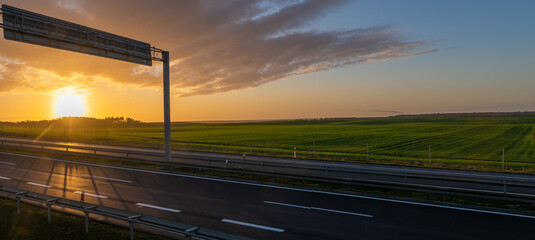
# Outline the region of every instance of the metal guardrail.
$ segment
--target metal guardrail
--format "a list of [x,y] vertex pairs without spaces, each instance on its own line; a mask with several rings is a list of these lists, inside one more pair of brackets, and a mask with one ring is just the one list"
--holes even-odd
[[0,194],[15,197],[17,204],[17,213],[20,214],[20,208],[21,198],[41,206],[45,204],[48,211],[48,223],[52,222],[51,212],[53,206],[80,211],[84,214],[85,222],[85,233],[89,233],[89,224],[90,214],[102,216],[124,221],[129,224],[130,234],[130,239],[134,240],[134,230],[136,224],[143,225],[153,229],[164,231],[183,237],[190,239],[217,240],[250,240],[250,238],[243,237],[203,228],[187,224],[162,219],[117,209],[83,202],[74,200],[60,198],[5,186],[0,186]]
[[[89,151],[94,155],[109,157],[111,156],[102,153],[124,154],[127,159],[136,156],[148,156],[162,158],[161,162],[141,159],[129,159],[127,160],[148,163],[156,163],[162,165],[173,165],[229,172],[249,173],[254,172],[260,175],[269,176],[287,177],[297,179],[341,184],[381,186],[387,188],[400,188],[421,191],[438,191],[454,195],[475,195],[503,199],[535,202],[535,195],[510,192],[509,187],[530,188],[535,194],[535,181],[525,180],[520,180],[516,178],[503,176],[485,176],[487,177],[453,174],[435,173],[431,174],[408,170],[380,170],[358,169],[339,167],[291,163],[280,163],[252,160],[242,160],[214,157],[192,156],[173,153],[172,158],[187,159],[198,161],[204,161],[204,164],[189,164],[177,162],[163,162],[164,154],[159,152],[129,150],[60,144],[54,143],[32,142],[16,140],[0,140],[0,146],[48,150],[56,151],[63,148],[67,152],[73,149]],[[473,184],[481,184],[490,186],[499,187],[502,191],[493,191],[482,189],[473,189],[447,186],[435,184],[436,185],[408,183],[416,179]],[[338,174],[346,174],[394,177],[399,181],[376,180],[360,177],[346,177],[334,176]],[[322,174],[283,173],[279,170],[306,170]],[[244,169],[244,167],[259,167],[262,169]],[[70,153],[86,155],[90,153],[76,152]],[[218,167],[213,164],[218,163],[223,166]],[[276,168],[280,171],[273,170],[269,168]]]

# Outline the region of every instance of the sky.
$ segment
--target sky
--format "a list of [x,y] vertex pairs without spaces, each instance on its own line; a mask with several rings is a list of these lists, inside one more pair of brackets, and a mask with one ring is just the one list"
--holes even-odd
[[[535,111],[535,62],[533,58],[535,37],[535,1],[499,1],[359,0],[232,1],[120,0],[114,1],[92,0],[4,0],[3,3],[146,42],[170,52],[171,66],[171,121],[200,121],[356,117],[376,117],[403,114],[504,111]],[[163,121],[163,105],[161,64],[154,62],[153,68],[119,61],[0,39],[0,121],[42,120],[71,115],[93,117],[124,116],[148,122]]]

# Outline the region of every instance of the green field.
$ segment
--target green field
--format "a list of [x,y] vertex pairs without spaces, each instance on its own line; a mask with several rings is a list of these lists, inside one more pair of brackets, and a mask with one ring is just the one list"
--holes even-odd
[[[370,119],[273,121],[265,122],[231,123],[172,123],[172,148],[177,149],[240,153],[275,156],[293,156],[293,147],[297,148],[297,157],[345,161],[374,162],[392,164],[414,165],[489,170],[502,170],[502,150],[505,150],[505,170],[527,172],[535,172],[535,113],[516,113],[518,114],[440,115],[429,115]],[[12,123],[0,123],[0,135],[14,137],[35,138],[42,134],[40,139],[163,148],[163,123],[117,123],[70,118],[53,121]],[[431,164],[429,164],[429,147],[431,147]]]

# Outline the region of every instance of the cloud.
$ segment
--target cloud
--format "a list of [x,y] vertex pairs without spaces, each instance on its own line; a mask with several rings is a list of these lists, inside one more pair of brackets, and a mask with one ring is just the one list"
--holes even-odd
[[55,4],[59,7],[69,11],[73,11],[79,14],[80,14],[84,13],[84,9],[78,0],[57,0]]
[[[269,0],[260,1],[242,0],[216,1],[212,0],[186,1],[163,0],[155,1],[131,0],[108,1],[98,0],[59,1],[46,0],[36,4],[28,0],[17,0],[16,6],[46,14],[151,43],[160,48],[170,51],[172,63],[171,70],[172,89],[175,96],[188,96],[212,94],[255,87],[286,78],[361,63],[383,61],[411,57],[435,51],[428,47],[429,43],[424,41],[408,41],[391,26],[374,26],[367,28],[340,30],[335,26],[329,30],[320,30],[314,27],[322,18],[338,8],[343,7],[346,1],[338,0],[301,0],[291,1]],[[152,67],[136,66],[111,60],[103,60],[78,54],[44,49],[40,47],[2,44],[0,51],[9,60],[25,55],[24,71],[17,64],[6,64],[7,71],[0,80],[0,92],[18,88],[11,83],[4,87],[5,82],[22,78],[13,73],[29,75],[25,79],[39,85],[37,81],[52,82],[46,79],[64,79],[59,82],[79,82],[83,86],[97,78],[105,78],[117,83],[157,89],[161,87],[161,65],[157,64]],[[50,2],[55,3],[56,8],[47,7]],[[73,10],[85,13],[73,15]]]
[[64,90],[69,88],[77,94],[89,94],[96,90],[92,87],[95,82],[109,81],[110,80],[100,76],[89,76],[75,72],[65,75],[61,75],[54,72],[29,66],[26,62],[15,60],[0,56],[0,92],[10,92],[14,91],[25,92],[52,93]]

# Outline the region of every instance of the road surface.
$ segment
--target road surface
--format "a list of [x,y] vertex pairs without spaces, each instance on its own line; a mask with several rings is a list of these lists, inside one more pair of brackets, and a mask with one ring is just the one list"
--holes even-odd
[[[200,166],[225,167],[224,160],[229,160],[228,168],[274,173],[297,175],[311,177],[333,177],[358,180],[372,180],[385,182],[414,184],[418,186],[445,187],[469,190],[490,191],[500,194],[504,191],[503,179],[507,182],[507,192],[535,197],[535,188],[530,186],[523,187],[511,185],[512,182],[530,183],[535,187],[535,175],[489,172],[458,170],[402,166],[326,161],[258,156],[246,156],[246,162],[257,162],[277,164],[281,167],[252,164],[241,164],[237,162],[243,160],[243,155],[233,154],[173,150],[173,162]],[[102,149],[108,149],[158,153],[163,154],[163,150],[159,149],[133,147],[86,144],[67,142],[33,141],[25,139],[4,138],[0,136],[0,141],[7,140],[27,143],[25,147],[30,147],[30,144],[46,143],[90,147]],[[130,154],[130,158],[137,159],[161,161],[162,157]],[[471,182],[451,180],[451,178],[485,180],[492,183]],[[445,177],[445,179],[434,179],[410,177],[416,175],[438,176]],[[100,155],[120,156],[124,157],[124,154],[110,153],[99,151]],[[327,170],[335,168],[360,172],[340,172]],[[213,161],[209,162],[206,158],[220,159],[222,161]],[[68,149],[72,152],[84,152],[84,150]],[[403,177],[406,172],[408,176],[407,180]],[[377,174],[372,172],[380,172],[389,174]],[[300,167],[287,168],[292,165]],[[64,151],[64,148],[54,150]],[[41,148],[38,144],[33,147]],[[315,167],[311,169],[305,167]]]
[[149,170],[132,169],[124,167],[72,162],[67,160],[53,159],[8,153],[0,153],[0,184],[59,197],[79,200],[81,190],[85,190],[87,202],[131,211],[239,235],[260,239],[533,239],[535,232],[535,217],[521,214],[514,214],[389,199],[294,188],[275,186]]

